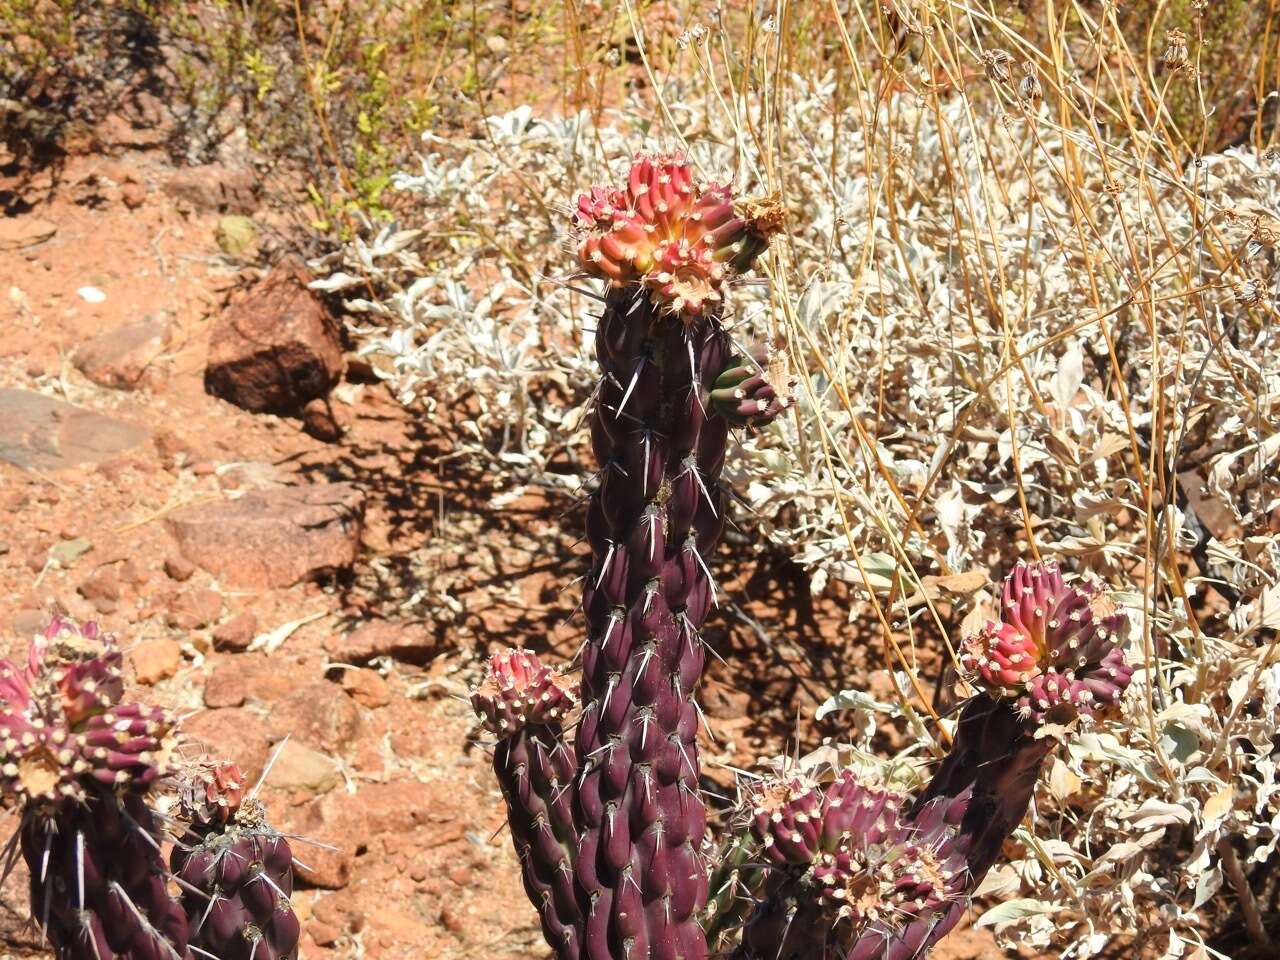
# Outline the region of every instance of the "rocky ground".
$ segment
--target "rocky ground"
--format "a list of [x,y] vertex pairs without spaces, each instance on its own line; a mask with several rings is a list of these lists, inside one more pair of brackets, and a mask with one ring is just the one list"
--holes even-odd
[[[183,712],[192,751],[234,758],[253,776],[286,736],[264,795],[280,827],[318,843],[297,845],[306,956],[546,958],[519,883],[497,791],[464,696],[486,651],[513,642],[569,658],[577,648],[580,621],[573,621],[577,513],[538,487],[498,488],[483,466],[451,456],[450,424],[415,420],[344,348],[336,319],[302,287],[287,260],[265,268],[275,222],[253,173],[235,164],[179,169],[144,142],[70,158],[44,182],[0,185],[30,196],[0,228],[0,654],[14,656],[56,603],[119,634],[144,698]],[[711,640],[726,660],[715,667],[704,696],[717,740],[705,742],[711,776],[728,791],[734,778],[721,764],[747,765],[786,746],[812,708],[858,666],[880,662],[845,623],[846,597],[814,599],[792,567],[740,536],[721,553],[729,591]],[[0,932],[7,953],[39,951],[39,938],[26,923],[21,867],[2,889]],[[945,958],[996,956],[986,934],[969,930],[950,939]],[[840,731],[803,723],[805,740]]]

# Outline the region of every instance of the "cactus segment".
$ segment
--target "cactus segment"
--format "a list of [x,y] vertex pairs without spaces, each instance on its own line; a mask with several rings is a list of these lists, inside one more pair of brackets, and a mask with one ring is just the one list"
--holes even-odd
[[964,640],[960,663],[976,682],[995,695],[1015,701],[1021,715],[1039,722],[1049,719],[1064,721],[1080,717],[1092,718],[1098,710],[1117,705],[1132,678],[1133,668],[1128,664],[1122,647],[1128,626],[1127,615],[1116,610],[1095,582],[1067,586],[1056,563],[1018,563],[1003,582],[1001,602],[1002,622],[988,621],[982,630]]
[[138,792],[115,793],[91,781],[80,790],[77,799],[26,811],[19,830],[21,850],[30,872],[30,908],[60,960],[190,960],[187,914],[168,893],[168,874],[159,852],[161,832],[157,817]]
[[180,808],[190,824],[171,852],[170,866],[183,891],[182,899],[191,923],[191,942],[205,955],[217,956],[220,960],[290,960],[296,956],[301,929],[290,900],[293,886],[293,858],[288,840],[268,825],[261,802],[245,794],[243,775],[233,763],[216,763],[201,766],[190,772],[179,788]]
[[99,633],[96,624],[78,625],[62,617],[55,617],[48,628],[31,643],[24,668],[0,660],[0,790],[27,803],[83,800],[90,780],[108,787],[144,789],[169,770],[174,723],[164,710],[119,701],[123,695],[121,654],[112,637]]
[[573,754],[563,739],[561,724],[575,703],[571,685],[564,677],[542,664],[532,652],[511,648],[490,657],[483,680],[471,693],[472,704],[487,729],[500,738],[494,757],[494,769],[507,803],[509,823],[520,859],[527,894],[538,909],[546,938],[561,958],[576,958],[582,942],[581,917],[573,882],[578,836],[573,810],[576,770]]

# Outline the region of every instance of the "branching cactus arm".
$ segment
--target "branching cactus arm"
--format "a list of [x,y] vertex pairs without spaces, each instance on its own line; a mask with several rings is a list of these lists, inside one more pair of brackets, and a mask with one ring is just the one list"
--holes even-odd
[[[1127,622],[1095,584],[1067,585],[1055,564],[1018,564],[1002,584],[1002,618],[965,640],[961,663],[981,691],[963,707],[952,746],[921,796],[910,805],[844,770],[825,788],[798,780],[769,784],[757,792],[751,812],[753,832],[770,867],[761,901],[746,928],[738,960],[838,958],[845,960],[904,960],[921,957],[961,919],[972,894],[1027,811],[1043,762],[1073,722],[1088,722],[1116,708],[1133,674],[1122,649]],[[832,803],[845,794],[862,816],[850,822],[843,803]]]
[[512,649],[491,656],[482,685],[472,691],[471,701],[490,732],[499,738],[494,752],[494,769],[507,803],[509,824],[520,859],[527,894],[538,910],[546,939],[565,960],[580,956],[583,933],[574,881],[574,866],[577,855],[578,834],[574,816],[575,769],[572,752],[564,740],[562,722],[575,703],[569,683],[527,651]]

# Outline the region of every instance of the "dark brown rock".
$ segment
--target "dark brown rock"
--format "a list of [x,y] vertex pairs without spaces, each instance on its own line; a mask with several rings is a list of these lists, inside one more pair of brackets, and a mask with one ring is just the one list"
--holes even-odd
[[101,386],[124,390],[133,390],[142,386],[155,387],[161,382],[161,372],[155,363],[169,344],[171,333],[170,323],[161,319],[149,319],[100,334],[79,347],[73,355],[73,363],[88,379]]
[[288,586],[332,570],[350,566],[357,553],[363,517],[364,495],[350,483],[338,483],[293,487],[247,493],[238,500],[194,505],[170,515],[165,524],[177,542],[182,555],[231,586],[262,589]]
[[343,375],[343,353],[335,323],[318,299],[305,286],[305,277],[283,267],[268,275],[218,319],[211,335],[205,385],[207,392],[254,412],[296,413],[314,398],[325,396]]
[[148,439],[148,431],[143,427],[106,416],[34,392],[15,389],[0,389],[0,461],[25,469],[61,469],[83,463],[99,463],[121,452],[138,446]]

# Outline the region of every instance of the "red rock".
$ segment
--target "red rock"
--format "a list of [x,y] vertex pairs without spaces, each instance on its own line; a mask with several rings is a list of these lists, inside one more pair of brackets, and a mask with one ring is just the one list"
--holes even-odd
[[170,533],[175,537],[182,555],[231,586],[261,589],[285,587],[335,569],[349,567],[357,555],[364,508],[364,495],[350,483],[312,485],[252,492],[237,500],[194,505],[173,513],[165,522]]
[[275,759],[271,766],[267,781],[275,790],[300,793],[309,798],[324,795],[337,786],[341,779],[336,763],[331,757],[291,737],[274,755]]
[[29,638],[42,631],[48,625],[49,617],[40,609],[19,609],[13,616],[11,621],[13,634],[23,638]]
[[364,669],[350,669],[342,671],[342,688],[358,703],[370,709],[385,706],[390,700],[390,687],[386,680],[375,671]]
[[181,646],[175,641],[165,638],[142,641],[133,646],[129,653],[129,659],[133,667],[136,680],[144,685],[152,685],[177,674],[183,662]]
[[325,639],[325,649],[335,660],[353,664],[363,664],[377,657],[388,656],[410,663],[421,663],[429,659],[436,646],[434,639],[424,624],[415,622],[397,622],[382,620],[371,620],[361,625],[345,637],[335,634]]
[[360,712],[339,685],[323,680],[316,680],[294,686],[286,696],[273,700],[268,722],[274,736],[281,737],[287,735],[309,745],[334,754],[340,754],[353,745],[360,728]]
[[215,590],[203,588],[185,592],[179,596],[168,618],[169,625],[186,630],[194,630],[215,622],[220,617],[222,606],[222,596]]
[[149,319],[100,334],[78,348],[73,355],[73,363],[89,380],[101,386],[115,389],[132,390],[144,385],[154,387],[160,382],[161,371],[155,364],[168,345],[171,333],[170,323],[157,319]]
[[170,177],[163,187],[166,194],[195,210],[204,212],[251,213],[258,205],[259,178],[249,168],[230,168],[217,163],[181,169]]
[[249,700],[264,701],[270,703],[283,699],[299,685],[296,677],[266,656],[258,654],[223,659],[215,668],[204,684],[204,702],[209,707],[214,708],[239,706]]
[[213,631],[212,637],[215,648],[236,651],[245,651],[252,642],[258,631],[258,620],[252,612],[244,612],[236,615]]
[[343,353],[336,325],[320,301],[305,286],[306,278],[291,269],[276,269],[221,315],[211,335],[205,381],[206,391],[253,412],[297,412],[313,398],[325,396],[343,373]]
[[179,582],[183,582],[189,579],[194,573],[196,569],[195,565],[184,557],[178,556],[170,556],[164,562],[164,568],[167,575],[172,579]]
[[7,462],[23,469],[58,470],[82,463],[99,463],[125,450],[138,446],[148,438],[148,432],[142,427],[89,411],[37,393],[15,389],[0,389],[0,462]]
[[129,559],[120,565],[119,577],[122,582],[131,586],[136,587],[146,582],[147,576],[141,567],[133,559]]
[[142,184],[135,182],[128,182],[123,185],[121,189],[121,198],[125,206],[132,210],[141,206],[145,201],[147,193],[146,187]]
[[110,567],[103,567],[81,583],[77,589],[82,596],[89,600],[96,600],[103,599],[113,601],[119,601],[121,594],[121,587],[119,579],[115,571]]
[[[389,906],[384,903],[369,912],[367,920],[373,939],[385,947],[419,945],[429,938],[431,930],[429,925],[410,912]],[[442,917],[449,908],[445,906],[440,913]]]
[[305,405],[302,412],[303,429],[308,435],[325,442],[335,442],[343,437],[344,429],[339,423],[331,404],[324,398],[317,397]]
[[340,929],[319,921],[307,924],[305,928],[313,943],[321,947],[333,946],[337,943],[342,934]]

